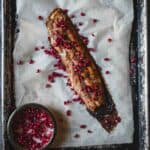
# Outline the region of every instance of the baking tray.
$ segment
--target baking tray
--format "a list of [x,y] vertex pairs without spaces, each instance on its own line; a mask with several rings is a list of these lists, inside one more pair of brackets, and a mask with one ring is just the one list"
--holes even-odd
[[[131,63],[130,64],[131,71],[130,78],[132,89],[133,102],[134,118],[134,127],[135,131],[134,132],[133,143],[129,144],[106,145],[74,148],[73,147],[65,148],[61,149],[88,149],[113,150],[111,149],[120,150],[149,150],[149,133],[148,110],[148,71],[147,58],[148,54],[147,43],[147,0],[134,0],[134,16],[133,29],[131,35],[130,50],[130,54],[129,61],[131,62],[131,58],[136,57],[136,63]],[[1,0],[1,36],[2,34],[1,43],[1,95],[1,99],[0,103],[1,109],[0,140],[0,144],[2,150],[13,150],[9,144],[6,133],[6,125],[8,118],[11,113],[15,108],[14,89],[13,62],[12,53],[17,33],[19,30],[15,27],[17,27],[16,20],[17,17],[16,12],[16,0]]]

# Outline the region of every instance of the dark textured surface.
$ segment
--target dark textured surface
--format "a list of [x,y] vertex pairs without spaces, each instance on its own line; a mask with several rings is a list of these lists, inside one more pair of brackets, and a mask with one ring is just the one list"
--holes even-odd
[[[134,107],[134,113],[136,114],[135,119],[135,127],[136,131],[134,137],[134,144],[126,144],[118,146],[110,146],[110,148],[108,146],[104,146],[100,149],[113,149],[115,150],[119,149],[124,150],[131,150],[129,149],[135,150],[133,149],[139,150],[137,149],[143,150],[139,147],[141,147],[142,139],[143,141],[142,136],[140,138],[140,134],[142,134],[141,132],[139,135],[139,124],[140,126],[139,118],[137,114],[138,114],[138,108],[136,104]],[[14,23],[14,18],[13,20],[10,16],[8,17],[7,15],[7,29],[8,27],[6,34],[7,37],[10,36],[10,39],[6,39],[5,43],[9,43],[9,46],[7,46],[7,50],[8,49],[12,50],[13,46],[13,42],[12,38],[14,30],[13,32],[12,28],[15,27],[12,25],[16,25]],[[8,100],[6,104],[7,106],[7,103],[12,104],[13,96],[10,94],[8,93],[14,88],[10,85],[6,90],[6,93],[9,94],[5,96],[7,99]],[[8,9],[8,13],[13,15],[14,9],[9,5],[13,3],[12,0],[7,0],[8,4],[7,9]],[[0,150],[4,150],[2,148],[2,143],[1,145],[2,140],[1,129],[2,124],[0,122]],[[8,79],[6,83],[8,84],[12,82],[12,76],[6,74],[7,79]],[[7,65],[6,68],[9,68],[12,62],[11,58],[10,60],[9,59],[10,63],[9,65],[7,61]],[[100,146],[95,146],[95,148],[87,147],[83,149],[91,148],[92,150],[94,149],[98,149],[99,147]],[[10,108],[7,108],[8,112],[5,113],[7,117],[9,114]],[[135,31],[137,26],[138,21],[136,20],[135,21]],[[7,147],[6,149],[11,150],[13,149],[9,148],[7,141],[6,142]],[[11,57],[11,53],[7,53],[6,56],[7,57]],[[133,102],[139,104],[138,100],[136,98]],[[137,48],[136,45],[131,45],[131,47],[136,49]],[[141,1],[142,3],[142,0],[134,0],[140,4]],[[137,10],[140,11],[140,8],[136,8],[138,6],[135,6],[136,11]],[[137,41],[136,37],[133,41],[133,42],[137,42]],[[135,88],[132,90],[136,91],[137,89],[137,87],[133,87]],[[150,13],[150,8],[148,7],[149,8],[148,10]],[[136,34],[134,30],[134,32],[133,34]],[[0,108],[0,112],[1,114],[1,110]],[[69,148],[67,149],[71,149],[73,148]],[[78,148],[76,149],[80,149],[82,148]],[[149,0],[147,1],[150,3]],[[150,5],[150,4],[148,4],[149,7]],[[147,43],[150,43],[150,39],[149,42]],[[149,34],[150,36],[150,31]],[[1,55],[1,50],[0,53]],[[150,56],[149,54],[148,57]],[[150,65],[149,68],[150,70]],[[140,131],[142,130],[141,128]],[[134,18],[136,19],[138,18]],[[0,37],[1,39],[1,35]],[[0,65],[1,67],[1,63]]]
[[[2,133],[1,135],[2,131],[2,123],[1,118],[2,110],[0,109],[0,149],[2,146]],[[1,65],[1,48],[0,50],[0,67]],[[1,46],[1,33],[0,35],[0,48]],[[0,15],[1,13],[1,2],[0,4]],[[0,87],[0,98],[1,96],[1,85]],[[0,19],[0,28],[1,26],[1,17]],[[1,82],[1,73],[0,75],[0,84]],[[1,98],[0,100],[0,107],[1,109]],[[0,29],[0,34],[1,32],[1,27]],[[0,74],[1,72],[1,67],[0,69]]]

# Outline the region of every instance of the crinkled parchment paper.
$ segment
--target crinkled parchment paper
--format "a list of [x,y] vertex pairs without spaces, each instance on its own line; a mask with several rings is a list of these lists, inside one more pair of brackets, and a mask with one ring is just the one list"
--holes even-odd
[[[129,81],[129,63],[128,61],[130,36],[133,17],[133,7],[132,0],[93,0],[95,1],[87,0],[17,0],[17,12],[19,16],[18,23],[20,31],[15,46],[14,53],[15,77],[15,83],[16,105],[19,106],[23,104],[33,102],[40,103],[52,110],[56,118],[58,131],[54,144],[56,146],[79,146],[96,145],[107,144],[128,143],[132,143],[133,133],[133,118],[132,116],[133,112],[132,108],[131,91]],[[57,78],[55,83],[53,83],[51,88],[45,88],[45,86],[48,82],[46,77],[54,71],[61,72],[52,66],[57,62],[54,58],[45,54],[42,49],[35,51],[34,48],[44,46],[49,49],[48,36],[45,21],[49,13],[56,7],[60,7],[69,10],[68,14],[70,15],[74,14],[77,16],[73,20],[74,23],[83,22],[84,24],[80,28],[80,33],[88,37],[90,42],[88,46],[96,48],[96,52],[91,52],[98,65],[100,65],[108,87],[112,95],[120,116],[121,116],[122,120],[111,134],[109,134],[103,129],[98,121],[88,114],[84,106],[78,103],[74,103],[66,106],[64,106],[64,101],[73,97],[73,94],[69,87],[66,86],[66,78]],[[67,109],[72,110],[72,115],[68,118],[65,113]],[[87,129],[79,129],[81,124],[87,124]],[[24,65],[19,65],[16,63],[20,60],[24,61]],[[80,134],[80,138],[77,139],[73,137],[76,133]],[[93,17],[99,21],[95,25],[92,21]],[[87,16],[80,16],[80,12],[85,12]],[[107,62],[103,59],[106,57],[110,58],[111,60]],[[29,64],[30,59],[35,60],[34,64]],[[38,20],[39,15],[44,17],[44,20]],[[109,75],[104,74],[106,70],[110,71]],[[87,132],[88,129],[92,130],[92,135]],[[41,69],[41,73],[36,73],[37,69]],[[112,42],[108,42],[108,38],[112,38]],[[63,118],[63,122],[59,121]],[[96,35],[93,38],[92,34]]]

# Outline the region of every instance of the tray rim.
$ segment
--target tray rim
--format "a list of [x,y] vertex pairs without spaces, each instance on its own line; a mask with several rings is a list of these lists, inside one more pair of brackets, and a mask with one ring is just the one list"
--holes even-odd
[[[145,129],[145,133],[139,133],[141,134],[145,134],[144,137],[144,150],[148,150],[149,146],[149,117],[148,119],[149,114],[148,109],[149,111],[148,104],[148,43],[147,38],[148,40],[147,34],[148,36],[147,29],[148,25],[147,24],[147,6],[146,8],[148,1],[146,0],[140,0],[139,4],[141,2],[142,2],[144,6],[143,7],[141,11],[143,11],[138,15],[144,15],[143,17],[143,22],[138,22],[141,23],[142,30],[141,28],[141,33],[138,38],[140,42],[139,44],[138,42],[138,49],[143,52],[145,52],[144,60],[144,64],[145,64],[143,68],[139,65],[138,66],[138,72],[142,71],[141,72],[144,74],[140,76],[138,76],[138,83],[139,81],[138,89],[139,87],[142,91],[144,98],[145,102],[140,104],[144,107],[142,111],[145,111],[140,113],[144,113],[145,121],[145,126],[144,124]],[[1,43],[1,96],[0,94],[1,98],[1,113],[2,113],[1,117],[1,121],[2,125],[0,126],[2,129],[1,142],[2,140],[2,145],[3,149],[5,145],[4,143],[5,141],[3,137],[4,137],[4,97],[5,99],[4,93],[5,93],[4,89],[5,83],[4,84],[5,76],[5,67],[4,69],[5,53],[5,25],[4,27],[5,19],[5,15],[6,11],[4,5],[5,7],[5,0],[1,0],[1,36],[2,34]],[[144,87],[142,87],[141,79],[142,80],[144,80]],[[143,97],[142,97],[138,96],[141,102]],[[139,149],[143,150],[142,147],[139,147]],[[144,42],[143,46],[141,46],[142,44],[142,42]],[[140,55],[138,51],[138,56]],[[143,16],[139,16],[141,17]]]

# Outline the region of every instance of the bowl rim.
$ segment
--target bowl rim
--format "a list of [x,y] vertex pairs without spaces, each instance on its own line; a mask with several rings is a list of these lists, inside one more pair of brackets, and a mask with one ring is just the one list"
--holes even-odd
[[23,150],[24,148],[22,147],[16,142],[15,141],[12,135],[13,135],[11,126],[12,124],[13,119],[16,114],[23,109],[29,107],[40,108],[46,111],[52,119],[52,120],[54,127],[53,136],[50,141],[46,144],[44,148],[41,149],[45,149],[49,148],[49,147],[53,142],[55,138],[57,130],[56,120],[55,120],[54,116],[50,110],[41,104],[35,103],[27,103],[29,104],[25,104],[20,106],[13,111],[10,115],[7,122],[7,133],[8,139],[11,145],[12,145],[14,149],[19,150]]

